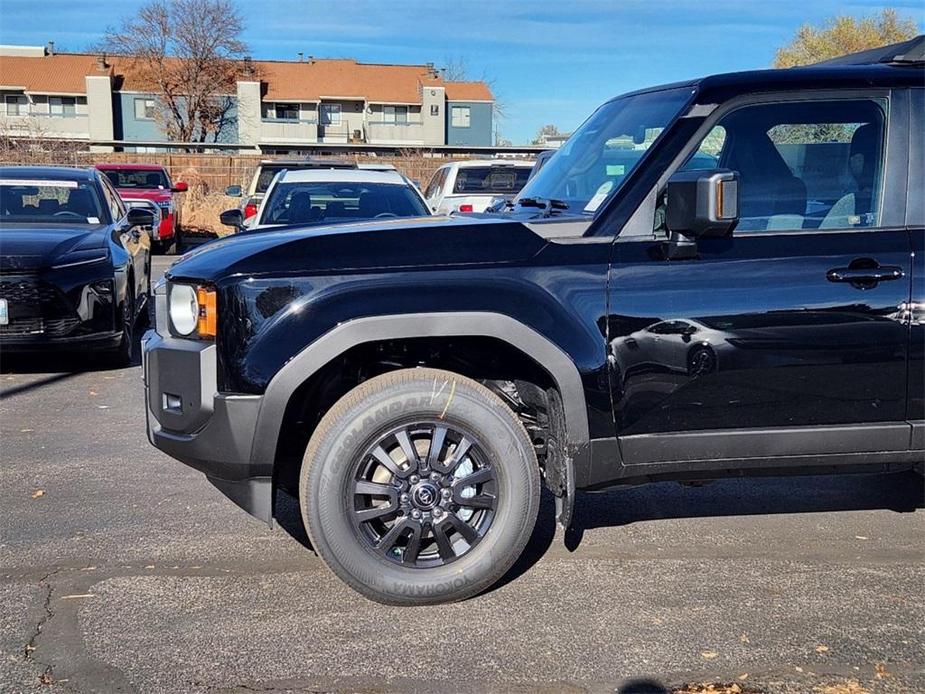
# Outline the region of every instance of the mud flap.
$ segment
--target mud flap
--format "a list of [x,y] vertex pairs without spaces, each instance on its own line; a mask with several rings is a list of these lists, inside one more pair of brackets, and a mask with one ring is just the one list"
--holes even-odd
[[565,457],[563,466],[565,475],[565,487],[560,495],[555,496],[556,520],[564,530],[568,530],[573,517],[575,494],[575,483],[573,459],[570,457]]

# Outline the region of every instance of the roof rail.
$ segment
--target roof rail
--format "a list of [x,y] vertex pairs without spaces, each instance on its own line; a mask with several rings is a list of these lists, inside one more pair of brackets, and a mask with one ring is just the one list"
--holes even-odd
[[920,35],[910,40],[850,54],[836,58],[814,63],[810,66],[839,66],[885,64],[898,64],[902,65],[915,64],[922,64],[925,60],[925,35]]

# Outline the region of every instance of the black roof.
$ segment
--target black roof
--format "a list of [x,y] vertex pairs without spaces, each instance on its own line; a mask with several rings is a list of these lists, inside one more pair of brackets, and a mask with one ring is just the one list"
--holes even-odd
[[851,54],[820,62],[814,65],[857,65],[885,63],[899,64],[922,63],[925,59],[925,35],[920,35],[907,41],[893,44]]
[[767,69],[718,74],[698,79],[652,87],[630,93],[635,94],[677,88],[689,88],[698,90],[696,102],[702,104],[720,103],[741,94],[808,89],[830,89],[922,87],[925,83],[925,72],[920,54],[925,48],[925,35],[912,40],[811,65],[780,69]]
[[90,181],[94,179],[97,173],[91,168],[85,168],[50,166],[1,166],[0,171],[0,176],[5,177],[30,178],[56,180],[81,180]]

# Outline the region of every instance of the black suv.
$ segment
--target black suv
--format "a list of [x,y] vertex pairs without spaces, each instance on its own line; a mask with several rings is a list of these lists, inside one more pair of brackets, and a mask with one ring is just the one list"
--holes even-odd
[[272,523],[276,488],[297,494],[311,544],[339,577],[373,600],[395,604],[437,603],[470,597],[496,582],[519,556],[534,528],[542,483],[556,496],[558,520],[568,526],[576,491],[653,480],[694,480],[733,475],[902,470],[921,466],[925,449],[925,253],[923,191],[925,96],[920,39],[833,65],[723,75],[631,93],[603,104],[523,189],[507,215],[426,218],[271,233],[210,244],[185,256],[156,288],[156,327],[144,339],[149,438],[156,447],[204,472],[212,483],[252,515]]

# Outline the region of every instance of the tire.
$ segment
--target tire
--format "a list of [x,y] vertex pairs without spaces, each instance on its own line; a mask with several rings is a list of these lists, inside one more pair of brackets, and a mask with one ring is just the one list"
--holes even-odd
[[113,351],[110,360],[111,364],[117,368],[121,368],[131,365],[134,342],[134,335],[135,307],[134,296],[131,289],[127,289],[126,300],[122,304],[122,333],[119,345]]
[[692,348],[688,355],[688,372],[689,376],[693,377],[709,375],[715,371],[717,366],[717,362],[716,355],[713,349],[707,345],[702,345]]
[[[395,371],[368,380],[345,395],[325,414],[308,443],[301,468],[299,491],[302,518],[313,547],[337,576],[369,599],[390,605],[418,605],[447,603],[474,596],[498,581],[519,557],[533,532],[540,501],[539,470],[532,443],[518,418],[497,396],[477,382],[447,371],[420,368]],[[371,483],[389,494],[365,495],[360,488]],[[463,437],[471,444],[457,461],[456,449],[464,446]],[[382,464],[374,451],[386,452],[389,466]],[[360,520],[364,513],[381,516],[369,521]],[[442,443],[432,456],[431,445],[436,439]],[[401,444],[402,432],[411,451]],[[408,463],[417,457],[417,468]],[[389,545],[388,536],[399,538]]]

